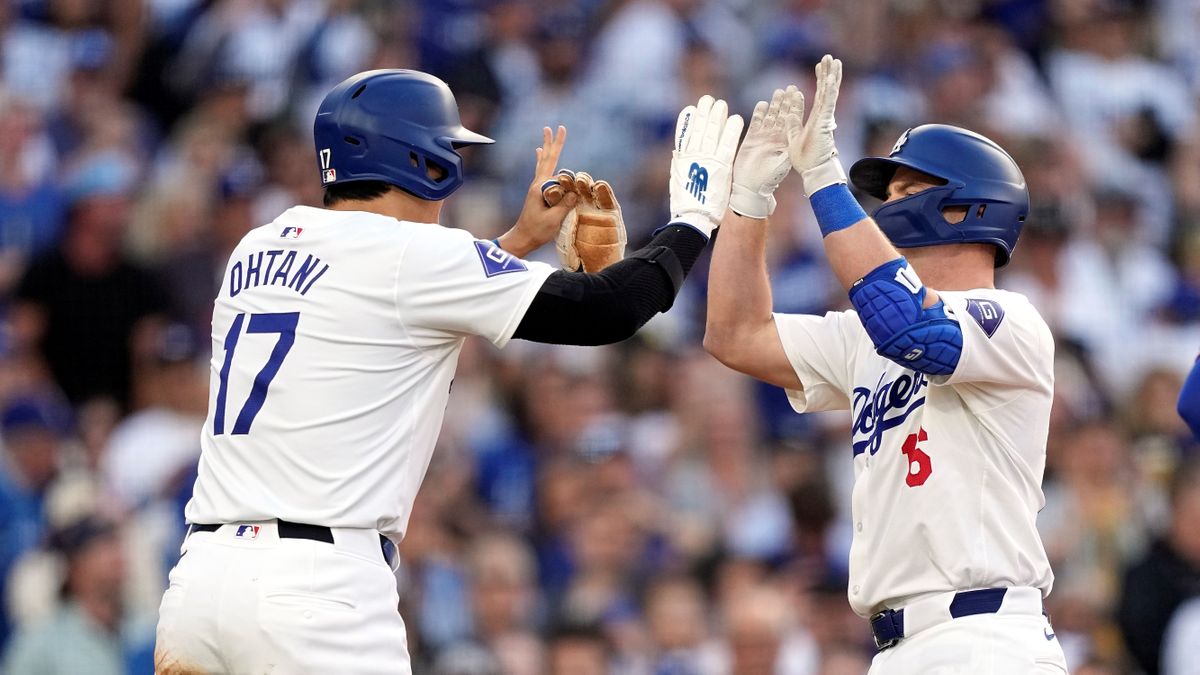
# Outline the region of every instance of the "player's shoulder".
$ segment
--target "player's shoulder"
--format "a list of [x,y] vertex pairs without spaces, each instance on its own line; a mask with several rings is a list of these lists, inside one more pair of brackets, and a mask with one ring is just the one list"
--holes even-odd
[[777,327],[784,339],[794,330],[801,329],[813,336],[824,335],[839,342],[870,341],[869,337],[863,328],[857,312],[853,308],[844,310],[830,310],[822,314],[794,314],[778,313],[774,314]]
[[1025,294],[998,288],[980,288],[962,291],[937,291],[942,298],[959,317],[959,321],[974,321],[990,338],[1004,330],[1026,333],[1040,341],[1052,342],[1050,329],[1038,310]]
[[468,231],[456,228],[443,226],[439,224],[401,221],[402,226],[409,229],[414,244],[429,247],[460,247],[470,245],[478,239]]
[[302,205],[297,205],[287,209],[265,224],[252,228],[244,235],[243,240],[284,239],[296,239],[307,240],[321,233],[328,233],[336,229],[350,226],[366,229],[382,228],[389,222],[394,225],[398,222],[393,218],[366,212],[338,211]]
[[412,223],[413,228],[405,256],[405,269],[414,274],[426,272],[466,277],[488,278],[546,268],[543,263],[523,260],[504,250],[493,241],[480,239],[468,231],[434,224]]

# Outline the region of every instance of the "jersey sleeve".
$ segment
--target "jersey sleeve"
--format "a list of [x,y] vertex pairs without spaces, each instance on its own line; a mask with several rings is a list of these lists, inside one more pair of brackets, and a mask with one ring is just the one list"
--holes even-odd
[[415,233],[407,246],[400,262],[395,288],[396,304],[400,320],[414,337],[434,340],[478,334],[501,348],[508,342],[541,285],[554,270],[550,265],[518,258],[489,242],[478,240],[465,231],[431,226]]
[[930,377],[934,385],[978,384],[983,383],[1023,389],[1051,390],[1053,382],[1053,360],[1054,344],[1049,328],[1033,306],[1022,296],[1011,294],[1006,297],[970,297],[963,295],[940,293],[949,314],[959,322],[963,336],[963,349],[955,371],[949,375]]
[[858,343],[865,335],[855,315],[847,312],[830,312],[822,316],[775,313],[774,318],[783,348],[802,385],[802,390],[786,390],[791,405],[798,412],[812,412],[850,409],[849,393],[852,381],[852,367]]

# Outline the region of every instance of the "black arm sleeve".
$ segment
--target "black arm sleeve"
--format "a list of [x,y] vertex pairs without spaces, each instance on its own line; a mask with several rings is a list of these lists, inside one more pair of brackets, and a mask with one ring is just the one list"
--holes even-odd
[[659,232],[647,246],[596,274],[576,273],[559,270],[548,277],[538,292],[513,335],[514,338],[553,344],[594,345],[610,344],[629,338],[654,315],[671,307],[684,279],[707,244],[707,239],[692,227],[671,224]]

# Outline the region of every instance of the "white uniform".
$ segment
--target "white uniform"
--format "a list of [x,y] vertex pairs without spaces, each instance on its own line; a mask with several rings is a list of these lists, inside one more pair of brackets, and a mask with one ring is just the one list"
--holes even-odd
[[[160,654],[203,672],[399,673],[409,671],[404,628],[398,613],[394,579],[380,551],[379,532],[396,541],[401,538],[438,436],[460,350],[467,335],[481,335],[501,347],[508,341],[552,267],[520,260],[462,231],[364,213],[294,207],[271,224],[249,232],[232,254],[215,306],[209,415],[203,431],[199,475],[185,515],[189,523],[230,524],[214,532],[192,532],[163,600],[158,635]],[[278,537],[273,519],[333,528],[334,544]]]
[[[963,330],[963,353],[952,376],[924,376],[878,355],[855,311],[829,313],[822,317],[776,314],[775,319],[784,349],[804,388],[787,393],[797,412],[851,410],[855,484],[852,498],[853,536],[849,564],[849,602],[864,618],[882,610],[906,608],[906,639],[877,655],[871,672],[902,673],[1035,672],[1034,661],[1062,666],[1062,652],[1041,612],[1040,598],[1049,593],[1054,578],[1034,521],[1045,500],[1041,488],[1053,386],[1053,340],[1047,325],[1024,296],[992,288],[959,292],[937,291]],[[1000,613],[969,616],[950,621],[949,607],[956,592],[988,588],[1028,589],[1009,593]]]

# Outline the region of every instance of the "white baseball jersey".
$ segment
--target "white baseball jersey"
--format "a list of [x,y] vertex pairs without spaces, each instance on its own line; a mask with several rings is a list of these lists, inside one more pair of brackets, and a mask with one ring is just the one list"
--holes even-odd
[[852,445],[856,479],[852,496],[853,537],[849,563],[849,602],[864,617],[935,593],[993,587],[1035,587],[1048,595],[1054,578],[1034,520],[1045,502],[1041,488],[1053,386],[1053,340],[1047,325],[1024,296],[994,288],[955,292],[937,291],[963,330],[963,352],[952,376],[924,376],[878,355],[856,312],[834,312],[821,317],[777,314],[775,319],[784,349],[804,388],[787,392],[797,412],[851,410]]
[[214,309],[209,414],[202,433],[199,475],[185,515],[192,523],[230,523],[276,519],[326,526],[376,529],[396,539],[402,536],[439,432],[457,360],[466,335],[480,335],[502,347],[510,338],[552,267],[523,261],[465,232],[432,224],[404,222],[376,214],[293,207],[270,224],[249,232],[231,255]]

